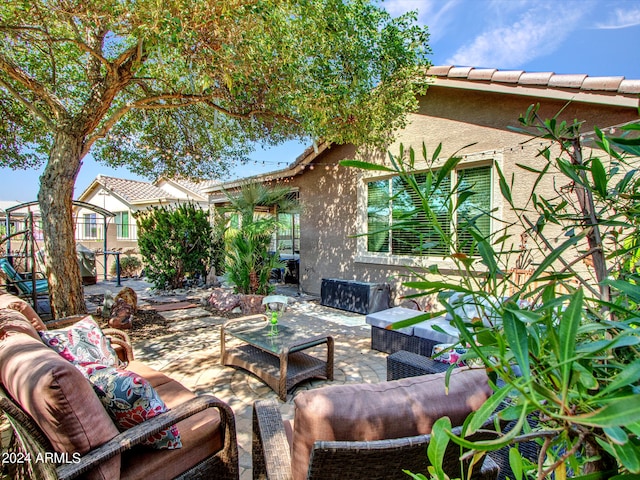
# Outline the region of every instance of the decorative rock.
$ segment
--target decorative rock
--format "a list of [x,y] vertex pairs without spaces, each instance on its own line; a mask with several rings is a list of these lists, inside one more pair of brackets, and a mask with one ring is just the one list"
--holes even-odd
[[233,293],[228,290],[218,288],[214,289],[209,298],[209,303],[212,307],[222,311],[231,311],[236,307],[240,305],[240,300],[239,295]]
[[122,298],[118,298],[111,308],[110,317],[108,323],[110,327],[120,329],[131,329],[133,320],[134,312],[133,306],[128,303]]
[[132,307],[134,315],[137,311],[137,304],[138,298],[136,292],[132,288],[128,287],[124,287],[115,297],[115,302],[121,299]]

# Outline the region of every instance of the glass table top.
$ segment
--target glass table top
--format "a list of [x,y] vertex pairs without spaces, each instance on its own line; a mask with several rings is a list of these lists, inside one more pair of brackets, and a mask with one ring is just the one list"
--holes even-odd
[[278,335],[268,335],[271,331],[271,325],[268,321],[260,324],[248,324],[230,325],[225,328],[225,332],[239,339],[264,350],[279,354],[287,347],[292,351],[310,347],[326,341],[326,337],[322,337],[314,332],[310,332],[303,327],[297,326],[285,325],[278,323]]

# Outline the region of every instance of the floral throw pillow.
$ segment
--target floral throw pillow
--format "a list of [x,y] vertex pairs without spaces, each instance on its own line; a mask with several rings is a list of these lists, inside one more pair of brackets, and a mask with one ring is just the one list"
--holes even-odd
[[446,364],[453,364],[459,366],[464,366],[465,364],[461,359],[462,355],[467,354],[467,349],[459,347],[454,348],[454,344],[438,344],[433,347],[432,354],[432,359]]
[[47,330],[38,332],[44,343],[64,358],[77,366],[85,364],[99,364],[107,366],[119,366],[119,360],[115,351],[108,340],[92,317],[88,316],[82,320],[67,328],[55,330]]
[[[130,371],[96,365],[90,365],[87,371],[89,380],[105,408],[114,421],[119,430],[123,431],[167,411],[166,405],[148,381],[139,375]],[[141,443],[156,449],[175,449],[183,447],[177,426],[175,425],[149,437]]]

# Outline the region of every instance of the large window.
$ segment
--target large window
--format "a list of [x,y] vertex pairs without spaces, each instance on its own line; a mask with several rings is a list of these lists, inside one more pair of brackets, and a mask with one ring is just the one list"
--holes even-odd
[[[367,182],[367,219],[368,227],[367,248],[369,252],[406,256],[445,256],[450,254],[450,243],[442,238],[454,239],[457,251],[470,252],[472,238],[469,232],[469,224],[473,223],[482,235],[488,236],[490,232],[491,188],[491,166],[483,166],[459,170],[444,178],[437,188],[434,188],[427,174],[418,174],[414,176],[416,186],[427,200],[433,216],[428,219],[421,204],[420,196],[400,177]],[[457,209],[451,208],[451,203],[459,204]],[[451,190],[457,185],[456,193],[452,194]]]

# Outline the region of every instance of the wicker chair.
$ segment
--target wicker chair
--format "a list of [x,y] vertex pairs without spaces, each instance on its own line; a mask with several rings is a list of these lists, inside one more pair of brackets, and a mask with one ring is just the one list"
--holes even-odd
[[[449,366],[443,363],[424,356],[418,355],[412,352],[404,351],[399,351],[387,357],[387,380],[389,381],[416,376],[427,375],[443,372],[447,370]],[[515,478],[509,463],[509,447],[504,447],[501,449],[490,453],[491,459],[499,466],[500,470],[497,480],[503,480]],[[540,447],[534,440],[518,443],[517,447],[521,455],[532,462],[537,463]],[[531,413],[526,419],[532,429],[538,424],[538,418],[536,413]],[[505,423],[502,427],[503,432],[508,432],[515,426],[516,421]]]
[[[82,456],[55,454],[47,438],[36,424],[11,398],[0,386],[0,412],[5,415],[13,431],[13,437],[7,450],[9,455],[13,454],[18,461],[14,463],[8,462],[10,478],[39,479],[47,480],[54,479],[65,480],[77,478],[118,454],[130,451],[150,436],[168,427],[209,408],[215,408],[219,410],[225,430],[225,446],[223,450],[189,469],[177,478],[190,479],[238,479],[237,448],[233,413],[227,404],[210,395],[201,395],[163,414],[146,421],[120,434],[101,446]],[[54,457],[63,461],[57,465],[51,461]]]
[[[437,392],[445,387],[443,377],[432,376],[373,384],[356,384],[325,387],[298,394],[295,400],[295,418],[290,443],[287,433],[288,422],[282,420],[279,405],[270,399],[254,403],[252,459],[253,478],[276,480],[296,478],[319,479],[407,479],[403,470],[426,474],[430,464],[426,451],[431,439],[429,434],[416,434],[429,422],[450,412],[453,424],[461,426],[473,402],[478,408],[482,389],[477,381],[465,380],[461,377],[451,382],[451,396]],[[450,442],[445,455],[444,470],[452,478],[461,477],[460,447]],[[474,467],[473,479],[496,479],[499,469],[491,458],[485,457],[484,461]],[[496,438],[491,421],[472,438],[477,440]],[[459,432],[460,426],[453,430]]]
[[[408,470],[415,473],[426,473],[430,464],[426,452],[431,436],[426,434],[410,437],[373,441],[316,441],[312,452],[307,478],[317,480],[337,479],[344,480],[365,478],[372,480],[405,479],[409,477],[402,470]],[[254,479],[287,480],[292,479],[290,446],[288,442],[278,404],[270,399],[254,403],[253,420],[252,466]],[[450,442],[445,457],[444,469],[451,478],[460,478],[459,447]],[[499,467],[491,458],[487,457],[480,470],[475,472],[473,479],[484,480],[492,480],[497,478]],[[461,427],[455,427],[452,432],[459,434]]]

